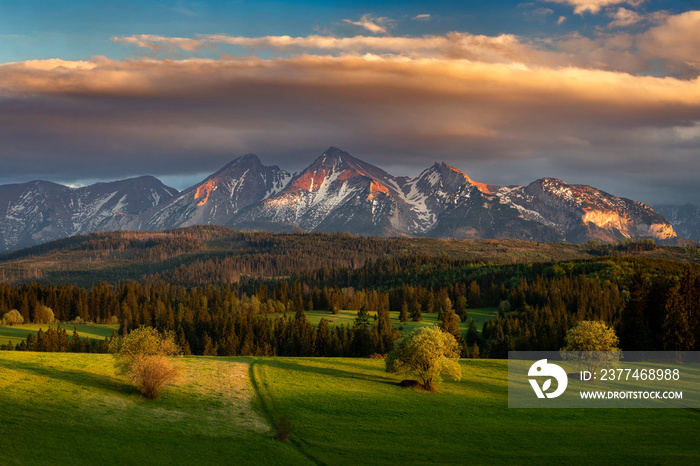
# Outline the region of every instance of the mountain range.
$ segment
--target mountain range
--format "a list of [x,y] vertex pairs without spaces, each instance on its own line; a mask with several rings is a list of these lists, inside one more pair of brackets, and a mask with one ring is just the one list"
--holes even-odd
[[512,238],[539,241],[584,242],[588,240],[612,241],[627,238],[651,238],[657,240],[672,240],[678,237],[673,226],[682,225],[682,237],[698,235],[699,210],[663,208],[674,224],[645,204],[616,196],[586,185],[570,185],[555,178],[543,178],[524,186],[499,186],[476,182],[459,170],[443,163],[436,163],[416,176],[395,176],[332,146],[303,171],[291,174],[276,166],[266,166],[253,154],[239,157],[201,182],[181,192],[166,186],[154,177],[148,176],[75,188],[44,181],[0,186],[0,250],[17,249],[73,235],[112,230],[163,230],[199,224],[216,224],[244,230],[345,232],[364,235],[391,236],[422,236],[444,238]]

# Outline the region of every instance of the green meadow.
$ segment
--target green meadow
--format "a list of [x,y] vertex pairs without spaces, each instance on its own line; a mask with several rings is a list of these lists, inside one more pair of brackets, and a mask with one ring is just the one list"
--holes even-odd
[[[180,357],[183,373],[180,383],[165,390],[159,400],[149,402],[115,373],[110,355],[54,353],[0,352],[0,464],[347,464],[700,464],[700,411],[682,409],[509,409],[507,397],[507,360],[462,360],[463,378],[460,382],[445,380],[435,394],[396,385],[404,376],[385,373],[382,360],[335,358],[252,358]],[[274,440],[270,422],[282,417],[290,421],[293,431],[288,444]]]
[[[54,328],[58,325],[65,329],[71,338],[74,327],[81,338],[87,337],[93,339],[103,340],[111,335],[113,331],[119,332],[119,325],[97,324],[84,324],[63,323],[59,324],[50,324]],[[6,344],[10,341],[15,345],[26,339],[29,333],[35,334],[41,329],[45,332],[50,326],[46,324],[25,324],[10,326],[0,326],[0,344]],[[329,321],[330,326],[340,325],[353,326],[358,311],[350,310],[341,310],[337,315],[324,310],[305,311],[310,323],[315,326],[324,318]],[[402,324],[399,320],[399,312],[391,312],[391,322],[394,327],[407,334],[417,328],[438,324],[437,313],[424,313],[420,322],[414,322],[410,321]],[[468,319],[474,319],[480,333],[485,321],[497,318],[497,308],[489,307],[485,308],[468,309]],[[469,320],[460,323],[460,328],[465,335],[468,328]],[[275,314],[261,316],[274,317]],[[372,319],[376,313],[370,313]]]
[[[341,325],[352,326],[357,316],[357,311],[353,310],[340,310],[337,315],[325,310],[313,310],[311,311],[305,311],[307,318],[312,325],[317,326],[322,318],[328,320],[330,326]],[[421,322],[415,322],[409,321],[404,323],[400,323],[398,310],[390,312],[392,326],[397,329],[401,328],[405,333],[409,333],[417,328],[434,325],[438,325],[438,313],[423,313]],[[480,333],[484,323],[488,320],[497,318],[498,314],[498,308],[492,307],[468,309],[468,318],[466,322],[460,322],[459,326],[462,332],[466,332],[469,325],[469,319],[474,319]],[[374,318],[376,312],[368,313],[370,319]],[[294,314],[286,314],[290,317]]]
[[107,337],[111,336],[113,331],[119,332],[119,325],[95,324],[84,324],[62,323],[61,324],[26,324],[10,326],[0,326],[0,344],[7,344],[9,339],[14,345],[25,339],[29,333],[36,334],[40,329],[45,332],[50,327],[56,328],[59,325],[68,333],[69,338],[72,337],[73,330],[76,329],[81,339],[87,337],[92,339],[103,340]]

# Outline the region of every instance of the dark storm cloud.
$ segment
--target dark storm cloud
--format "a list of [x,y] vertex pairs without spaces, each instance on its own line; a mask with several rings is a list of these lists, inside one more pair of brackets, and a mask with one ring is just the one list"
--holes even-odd
[[[694,182],[699,172],[700,118],[700,80],[635,76],[624,72],[513,63],[500,58],[493,61],[402,56],[357,55],[327,56],[300,55],[287,59],[246,58],[213,60],[196,59],[69,62],[56,60],[0,65],[0,132],[3,181],[36,178],[64,180],[111,179],[145,174],[172,176],[211,172],[242,153],[257,152],[265,162],[291,170],[301,169],[330,145],[336,145],[361,158],[396,172],[416,173],[439,159],[464,170],[479,181],[498,184],[525,183],[544,176],[556,176],[568,181],[595,185],[616,194],[647,201],[700,202],[700,193]],[[508,47],[525,57],[528,51],[510,37],[486,44],[484,50],[499,50],[500,57],[509,56]]]

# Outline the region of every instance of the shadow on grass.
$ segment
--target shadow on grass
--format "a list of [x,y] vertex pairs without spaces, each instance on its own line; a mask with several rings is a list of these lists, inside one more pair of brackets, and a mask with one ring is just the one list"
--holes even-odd
[[21,340],[25,340],[30,333],[37,333],[30,330],[22,328],[12,327],[3,327],[0,330],[0,343],[5,344],[7,343],[7,339],[13,340],[13,344],[19,343]]
[[393,376],[389,375],[385,377],[362,374],[355,371],[345,370],[336,368],[320,367],[302,364],[298,362],[284,359],[272,360],[261,359],[255,362],[259,365],[291,370],[307,373],[329,376],[339,378],[345,378],[390,385],[396,385],[397,382]]
[[38,376],[45,377],[86,387],[90,387],[107,391],[112,391],[126,395],[138,394],[139,392],[137,388],[115,377],[77,370],[67,369],[60,369],[53,367],[47,367],[41,364],[27,362],[0,360],[0,368],[4,368],[12,370],[19,371]]

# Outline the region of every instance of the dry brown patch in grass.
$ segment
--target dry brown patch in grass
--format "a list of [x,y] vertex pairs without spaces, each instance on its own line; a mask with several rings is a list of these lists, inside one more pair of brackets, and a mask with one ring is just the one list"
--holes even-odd
[[196,366],[188,365],[183,375],[184,384],[189,385],[197,392],[208,397],[220,398],[222,402],[220,409],[211,413],[211,417],[219,419],[223,416],[226,416],[242,428],[260,433],[266,433],[270,431],[270,427],[263,416],[253,408],[253,402],[255,395],[249,376],[249,364],[240,362],[199,359]]

